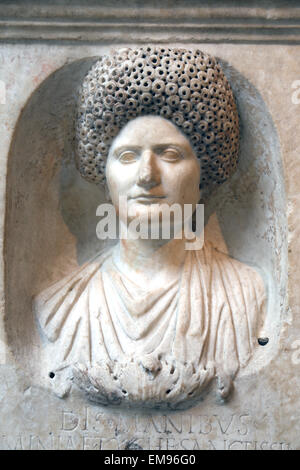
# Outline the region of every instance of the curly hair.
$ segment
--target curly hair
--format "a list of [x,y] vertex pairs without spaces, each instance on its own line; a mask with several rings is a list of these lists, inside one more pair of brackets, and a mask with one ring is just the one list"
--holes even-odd
[[237,166],[239,150],[239,122],[237,108],[230,85],[216,59],[198,50],[156,47],[142,47],[134,49],[123,49],[110,56],[100,57],[86,75],[80,88],[76,121],[76,165],[82,176],[91,183],[105,183],[105,166],[110,146],[114,138],[129,121],[143,115],[156,115],[167,119],[177,126],[189,140],[201,164],[201,175],[200,188],[206,190],[227,180],[235,170]]

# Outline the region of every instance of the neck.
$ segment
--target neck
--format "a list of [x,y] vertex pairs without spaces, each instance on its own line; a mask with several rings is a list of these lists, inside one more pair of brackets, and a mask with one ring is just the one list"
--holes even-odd
[[138,276],[139,279],[143,279],[149,282],[160,279],[162,283],[177,276],[184,262],[185,256],[185,239],[167,239],[169,240],[135,239],[128,238],[126,239],[121,239],[115,250],[115,262],[123,272],[132,277]]

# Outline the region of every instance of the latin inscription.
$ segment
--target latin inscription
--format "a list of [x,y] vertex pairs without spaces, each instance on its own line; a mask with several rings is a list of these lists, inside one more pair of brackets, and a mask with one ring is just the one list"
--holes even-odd
[[109,438],[102,436],[90,435],[76,436],[68,434],[60,434],[56,435],[52,435],[47,438],[42,438],[36,435],[19,435],[16,437],[1,435],[1,449],[18,450],[116,450],[129,449],[174,450],[292,450],[290,443],[280,442],[260,441],[229,439],[224,439],[223,441],[197,438],[156,438],[136,437],[129,439],[132,447],[128,447],[122,439],[114,438]]
[[[86,407],[78,413],[70,409],[61,411],[61,427],[57,430],[51,430],[43,433],[43,437],[36,434],[21,434],[14,436],[2,434],[0,438],[0,449],[23,450],[43,449],[72,450],[80,449],[86,450],[150,449],[155,450],[200,450],[204,449],[229,450],[291,450],[291,444],[281,441],[275,442],[270,439],[257,437],[263,432],[262,436],[267,435],[267,429],[261,429],[262,423],[267,424],[267,415],[255,419],[248,413],[229,414],[225,416],[200,414],[193,415],[188,413],[163,415],[150,414],[143,416],[136,414],[124,414],[120,413],[112,414],[102,411],[97,408]],[[259,423],[260,433],[256,433],[256,423]]]

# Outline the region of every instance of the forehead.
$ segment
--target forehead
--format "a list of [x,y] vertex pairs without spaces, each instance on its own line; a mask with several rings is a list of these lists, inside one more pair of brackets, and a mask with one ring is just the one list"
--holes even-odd
[[118,147],[129,145],[143,147],[150,147],[168,144],[178,145],[191,151],[191,146],[187,138],[169,121],[163,118],[156,116],[144,116],[129,122],[120,132],[115,139],[112,145],[112,150]]

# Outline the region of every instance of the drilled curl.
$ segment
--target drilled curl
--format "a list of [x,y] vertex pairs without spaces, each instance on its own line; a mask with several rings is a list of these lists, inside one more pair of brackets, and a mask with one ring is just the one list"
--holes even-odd
[[106,56],[99,58],[83,80],[78,99],[78,109],[76,123],[76,162],[81,175],[91,183],[105,183],[105,167],[109,149],[113,139],[130,120],[142,115],[156,115],[164,117],[174,123],[189,139],[201,164],[201,189],[207,190],[216,185],[223,183],[236,170],[239,150],[239,126],[238,113],[231,88],[220,66],[215,59],[200,51],[190,51],[174,48],[143,47],[135,49],[124,49],[110,57]]

